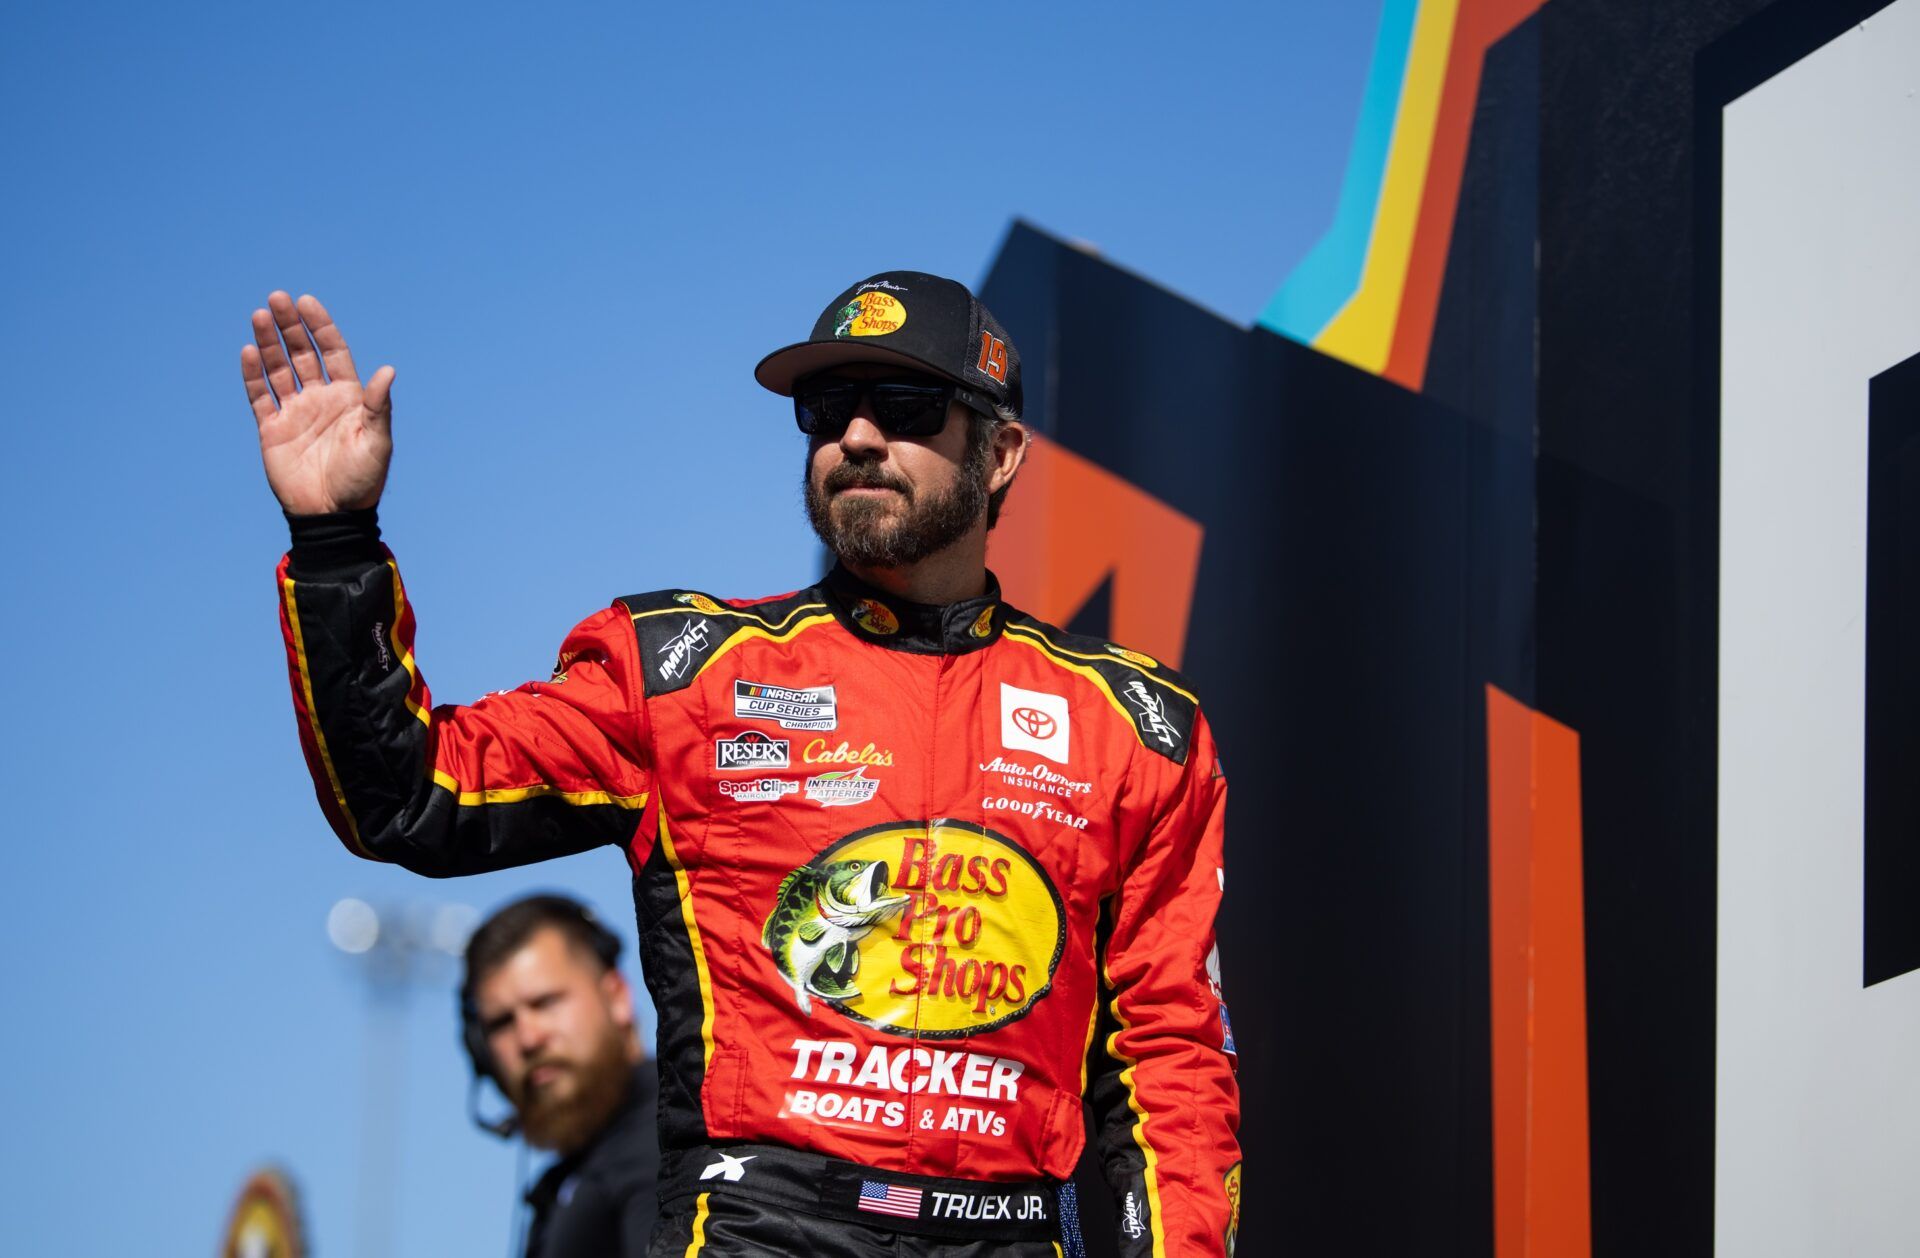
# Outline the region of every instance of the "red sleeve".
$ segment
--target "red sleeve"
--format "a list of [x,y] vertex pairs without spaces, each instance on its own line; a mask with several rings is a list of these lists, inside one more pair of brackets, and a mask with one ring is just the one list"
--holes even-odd
[[1119,1202],[1122,1253],[1130,1258],[1229,1254],[1239,1212],[1238,1092],[1225,1009],[1218,988],[1213,924],[1224,886],[1223,851],[1226,785],[1205,717],[1196,715],[1192,742],[1173,797],[1128,866],[1111,906],[1101,965],[1106,999],[1096,1056],[1105,1058],[1103,1073],[1089,1091],[1100,1127],[1104,1165]]

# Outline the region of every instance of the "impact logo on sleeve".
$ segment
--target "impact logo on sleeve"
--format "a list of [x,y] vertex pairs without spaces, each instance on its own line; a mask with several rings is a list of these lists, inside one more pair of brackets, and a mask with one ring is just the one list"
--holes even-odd
[[1144,681],[1136,678],[1128,683],[1124,690],[1125,695],[1138,712],[1137,721],[1143,733],[1156,739],[1165,747],[1170,749],[1176,747],[1180,731],[1166,718],[1164,701],[1150,690]]
[[678,633],[656,652],[662,658],[658,666],[661,677],[669,681],[677,679],[709,646],[710,622],[689,619]]
[[1001,743],[1009,750],[1032,751],[1063,765],[1069,763],[1070,745],[1070,717],[1068,703],[1064,696],[1020,688],[1003,682],[1000,686],[1001,698]]
[[788,768],[790,764],[790,741],[783,739],[776,739],[757,730],[747,730],[733,737],[715,739],[715,768],[720,771],[756,771]]
[[834,730],[837,726],[837,699],[835,686],[827,685],[804,688],[788,688],[736,679],[734,686],[734,715],[740,719],[769,720],[777,722],[782,728],[794,730]]

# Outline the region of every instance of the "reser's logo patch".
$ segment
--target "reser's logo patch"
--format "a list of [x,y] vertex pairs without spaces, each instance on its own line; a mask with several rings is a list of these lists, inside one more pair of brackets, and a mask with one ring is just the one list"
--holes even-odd
[[782,728],[796,730],[834,730],[837,726],[837,700],[835,686],[827,685],[804,688],[789,688],[737,679],[734,684],[734,716],[739,719],[776,721]]
[[757,730],[748,730],[730,738],[718,738],[715,743],[715,769],[722,771],[752,771],[790,767],[790,741],[783,739],[775,739]]
[[972,823],[942,819],[931,822],[892,822],[853,833],[828,848],[783,882],[763,931],[763,940],[803,1012],[811,1013],[813,996],[842,1014],[892,1034],[928,1039],[959,1038],[1002,1026],[1023,1016],[1050,988],[1065,942],[1065,915],[1060,895],[1040,863],[1014,840]]
[[838,311],[834,334],[835,338],[882,336],[898,331],[907,320],[907,308],[899,299],[884,291],[871,290],[862,292]]

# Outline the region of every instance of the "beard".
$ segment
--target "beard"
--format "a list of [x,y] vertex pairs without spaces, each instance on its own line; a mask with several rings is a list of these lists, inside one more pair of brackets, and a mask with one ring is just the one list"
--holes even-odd
[[[632,1068],[625,1045],[619,1035],[609,1034],[597,1040],[589,1057],[578,1062],[554,1054],[528,1060],[507,1093],[516,1110],[528,1144],[565,1155],[579,1150],[595,1138],[625,1099],[631,1084]],[[534,1090],[527,1081],[534,1068],[543,1066],[559,1066],[559,1073]]]
[[[914,564],[951,546],[974,528],[988,508],[989,496],[986,485],[991,466],[991,440],[982,440],[981,425],[974,425],[965,459],[949,488],[919,492],[873,462],[841,462],[817,485],[811,471],[813,446],[803,473],[804,499],[809,522],[822,543],[843,561],[858,567],[895,568]],[[851,488],[884,488],[896,491],[905,510],[890,500],[864,497],[837,497],[839,491]]]

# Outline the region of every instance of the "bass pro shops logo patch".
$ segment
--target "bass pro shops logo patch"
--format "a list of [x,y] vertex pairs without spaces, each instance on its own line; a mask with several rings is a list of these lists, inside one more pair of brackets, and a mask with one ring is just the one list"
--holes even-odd
[[782,881],[761,937],[802,1012],[812,1014],[814,996],[839,1013],[888,1033],[927,1039],[960,1038],[1002,1026],[1023,1016],[1049,989],[1065,943],[1065,915],[1060,895],[1044,869],[1024,848],[1005,836],[971,823],[942,819],[931,822],[892,821],[847,835]]
[[886,292],[871,290],[860,293],[838,312],[834,338],[884,336],[899,330],[907,320],[907,307],[897,298]]

